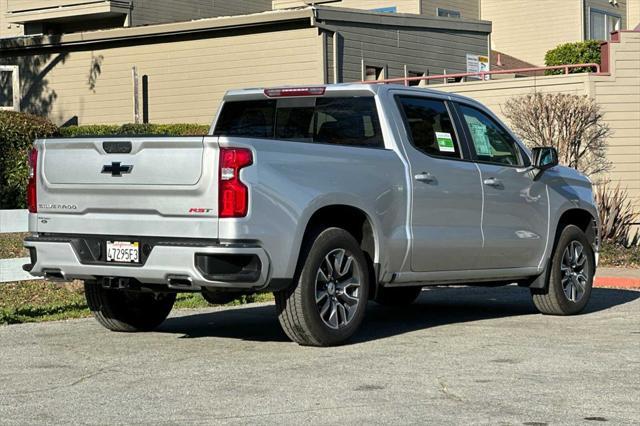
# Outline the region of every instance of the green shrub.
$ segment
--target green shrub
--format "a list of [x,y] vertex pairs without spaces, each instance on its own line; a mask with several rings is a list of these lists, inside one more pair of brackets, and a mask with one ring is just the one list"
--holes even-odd
[[189,124],[126,124],[121,126],[117,125],[95,125],[73,126],[60,128],[60,136],[67,137],[108,136],[110,135],[119,136],[153,135],[174,136],[204,135],[208,133],[209,125]]
[[[601,64],[601,58],[600,41],[594,40],[589,40],[580,42],[562,44],[553,49],[548,51],[545,56],[545,64],[548,66],[555,66],[572,64],[595,63]],[[570,70],[570,73],[581,73],[593,71],[593,68],[576,68]],[[561,74],[565,72],[562,70],[549,70],[545,72],[546,75]]]
[[76,137],[102,136],[117,135],[119,130],[120,126],[116,125],[86,125],[80,126],[63,127],[59,129],[60,136],[69,138]]
[[209,129],[209,125],[189,124],[138,124],[112,125],[90,125],[65,127],[59,129],[47,119],[28,114],[5,111],[0,111],[0,209],[12,209],[25,208],[26,202],[25,192],[28,172],[27,154],[34,140],[38,138],[55,136],[68,137],[115,136],[135,136],[148,135],[173,136],[206,135]]
[[25,193],[28,173],[27,155],[35,139],[45,137],[55,136],[59,129],[47,119],[28,114],[8,111],[0,111],[0,209],[11,209],[26,208],[26,197]]

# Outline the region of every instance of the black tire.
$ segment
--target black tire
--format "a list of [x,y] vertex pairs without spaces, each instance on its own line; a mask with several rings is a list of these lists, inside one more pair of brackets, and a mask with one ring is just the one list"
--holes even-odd
[[374,301],[379,304],[385,306],[406,306],[412,304],[420,295],[422,291],[422,287],[408,287],[388,288],[380,287],[378,290]]
[[[592,246],[581,229],[573,225],[568,225],[562,231],[552,254],[548,282],[545,289],[531,289],[533,303],[541,313],[549,315],[574,315],[579,313],[586,307],[591,294],[595,269],[595,259]],[[563,263],[573,263],[565,255],[572,252],[571,247],[578,247],[582,247],[584,254],[584,261],[583,274],[586,278],[583,283],[581,278],[577,284],[570,276],[574,274],[573,267],[567,268]],[[581,286],[585,289],[580,293]],[[563,268],[567,271],[565,275]]]
[[233,301],[242,297],[244,293],[232,292],[204,290],[202,293],[203,298],[209,303],[213,305],[225,305]]
[[[334,346],[345,342],[356,332],[363,320],[368,299],[369,285],[368,264],[358,243],[351,234],[341,228],[327,228],[316,234],[317,238],[308,240],[303,246],[293,287],[275,293],[275,297],[279,321],[284,331],[291,340],[301,345],[310,346]],[[338,276],[341,268],[346,271],[342,281]],[[350,279],[360,285],[347,284]],[[347,267],[350,258],[351,268]],[[347,303],[354,303],[347,308]],[[337,260],[341,253],[340,262]],[[315,297],[320,297],[318,302]],[[340,324],[341,318],[344,323]],[[331,268],[329,272],[327,265]]]
[[106,289],[96,283],[89,282],[84,285],[87,303],[95,319],[104,327],[114,332],[138,332],[151,331],[158,327],[167,317],[171,311],[176,298],[176,293],[147,293]]

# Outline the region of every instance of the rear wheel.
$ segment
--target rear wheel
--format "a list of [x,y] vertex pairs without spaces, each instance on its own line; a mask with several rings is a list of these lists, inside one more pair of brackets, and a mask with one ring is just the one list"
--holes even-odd
[[176,293],[148,293],[119,290],[106,289],[94,282],[86,282],[85,287],[85,296],[90,310],[98,322],[107,329],[118,332],[135,332],[150,331],[158,327],[167,317],[171,311],[176,298]]
[[595,260],[592,247],[582,230],[574,225],[568,225],[563,230],[561,234],[551,260],[550,271],[547,288],[531,290],[534,305],[542,313],[552,315],[572,315],[581,312],[588,302],[591,294],[595,269]]
[[379,287],[376,297],[374,299],[376,303],[386,306],[404,306],[412,304],[420,295],[423,287],[409,287],[389,288]]
[[319,346],[331,346],[343,343],[355,333],[363,320],[368,297],[369,280],[368,275],[368,266],[364,255],[357,242],[351,234],[341,228],[328,228],[319,233],[316,239],[302,249],[303,263],[297,276],[293,287],[275,294],[279,320],[283,329],[290,339],[302,345]]

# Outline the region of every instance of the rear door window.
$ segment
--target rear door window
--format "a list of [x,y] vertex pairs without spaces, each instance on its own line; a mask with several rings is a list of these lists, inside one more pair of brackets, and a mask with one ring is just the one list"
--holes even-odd
[[461,153],[454,125],[444,101],[419,97],[399,96],[398,98],[405,120],[405,124],[413,145],[417,149],[432,156],[461,159]]
[[323,97],[321,98],[284,98],[276,100],[234,101],[225,102],[213,135],[254,138],[262,138],[303,142],[379,148],[384,148],[384,144],[374,97]]
[[373,98],[367,97],[357,98],[322,98],[317,101],[315,113],[315,120],[314,141],[321,143],[373,147],[383,147],[383,143],[376,106]]

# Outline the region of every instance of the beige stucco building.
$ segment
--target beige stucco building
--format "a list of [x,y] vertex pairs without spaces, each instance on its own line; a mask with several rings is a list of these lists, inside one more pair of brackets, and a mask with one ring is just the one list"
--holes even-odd
[[633,29],[640,23],[640,0],[538,0],[534,2],[525,0],[480,0],[481,8],[480,18],[493,22],[492,49],[514,57],[526,62],[540,66],[544,65],[544,58],[547,51],[563,43],[594,39],[602,40],[609,38],[611,31]]

